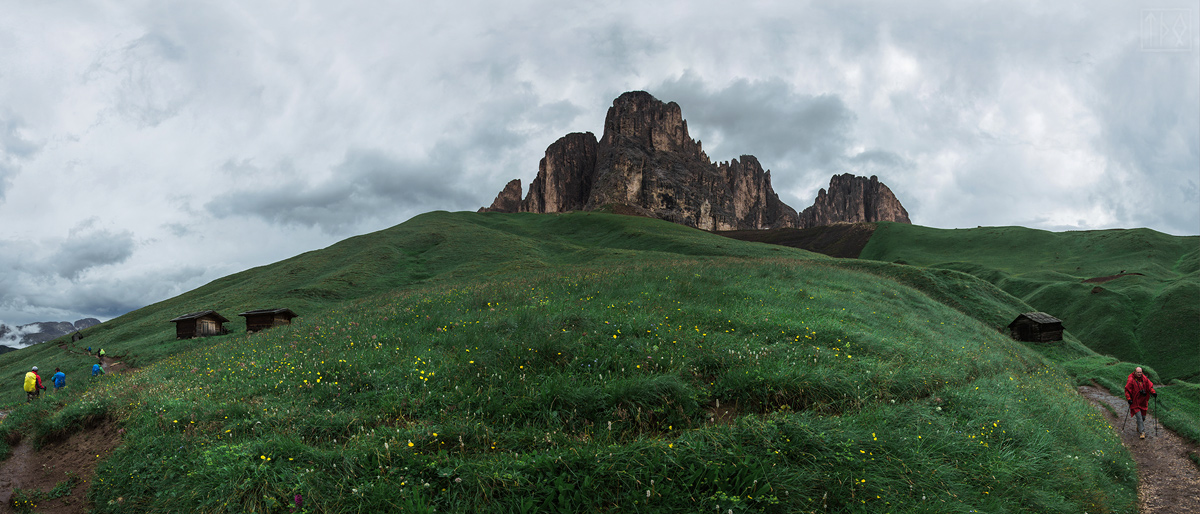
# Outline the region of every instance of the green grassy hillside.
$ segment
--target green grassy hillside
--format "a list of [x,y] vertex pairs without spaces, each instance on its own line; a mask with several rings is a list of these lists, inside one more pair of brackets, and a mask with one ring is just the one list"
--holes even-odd
[[786,228],[759,230],[717,231],[713,233],[739,240],[767,243],[803,249],[839,258],[858,258],[862,249],[869,241],[877,224],[864,222],[851,224],[843,223],[833,225],[812,227],[802,229]]
[[1033,307],[1064,320],[1064,326],[1089,347],[1122,360],[1150,364],[1166,379],[1200,380],[1200,237],[1171,236],[1146,229],[1067,232],[1059,233],[1015,227],[991,227],[947,230],[893,223],[880,223],[860,258],[961,271],[989,281]]
[[[592,213],[558,215],[429,213],[398,226],[216,281],[194,291],[107,322],[78,343],[46,344],[0,356],[0,374],[17,378],[29,364],[88,366],[87,356],[69,353],[81,345],[101,347],[141,369],[90,381],[81,377],[68,393],[26,407],[14,385],[1,396],[15,411],[0,424],[0,442],[17,430],[44,444],[104,418],[122,424],[125,439],[100,466],[89,496],[99,512],[467,512],[698,512],[1136,512],[1136,473],[1128,454],[1098,412],[1077,394],[1064,362],[1083,375],[1107,364],[1069,334],[1065,342],[1026,348],[999,330],[1029,305],[969,273],[868,261],[834,259],[795,249],[737,241],[652,219]],[[204,339],[175,342],[171,316],[207,308],[225,312],[277,306],[300,312],[293,325],[249,335],[240,332]]]
[[[104,348],[108,354],[137,367],[201,344],[196,341],[175,341],[175,325],[167,321],[181,314],[212,309],[233,321],[225,326],[237,332],[245,329],[244,320],[235,314],[253,309],[286,307],[303,316],[355,299],[391,291],[466,278],[478,278],[501,273],[530,272],[577,264],[622,262],[635,255],[638,260],[653,260],[679,256],[717,256],[764,257],[781,254],[781,249],[716,238],[686,227],[669,224],[655,224],[648,230],[644,221],[632,217],[604,215],[540,216],[529,214],[502,216],[438,212],[423,214],[398,227],[344,240],[327,248],[224,277],[185,294],[137,310],[82,332],[86,339],[70,345],[73,349]],[[51,345],[36,345],[10,357],[17,365],[9,373],[25,373],[28,364],[46,365],[59,351]],[[81,355],[66,366],[90,368],[92,360]],[[7,371],[0,363],[0,373]]]

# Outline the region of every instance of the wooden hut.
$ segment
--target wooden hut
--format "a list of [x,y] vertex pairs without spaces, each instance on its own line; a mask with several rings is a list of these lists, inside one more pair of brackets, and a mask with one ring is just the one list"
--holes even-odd
[[187,339],[198,337],[227,334],[228,330],[222,324],[230,321],[213,310],[206,310],[182,315],[171,320],[176,323],[177,333],[177,339]]
[[247,311],[237,314],[246,318],[247,333],[250,333],[271,328],[277,326],[290,324],[292,319],[298,316],[294,312],[289,309],[283,308],[276,308],[274,309],[264,309]]
[[1042,312],[1027,312],[1019,315],[1008,327],[1011,337],[1019,341],[1032,342],[1049,342],[1062,340],[1064,327],[1061,320]]

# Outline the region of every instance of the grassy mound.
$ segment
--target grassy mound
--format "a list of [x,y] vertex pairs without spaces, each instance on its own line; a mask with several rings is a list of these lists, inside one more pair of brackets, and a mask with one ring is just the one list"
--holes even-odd
[[1200,246],[1200,237],[1171,236],[1146,229],[1054,233],[1018,227],[992,227],[948,230],[893,223],[881,223],[860,255],[864,259],[956,270],[987,280],[1038,310],[1062,319],[1066,328],[1096,352],[1112,355],[1124,361],[1146,363],[1157,369],[1164,379],[1200,380]]
[[868,243],[876,226],[875,223],[861,223],[844,223],[800,229],[788,228],[757,230],[717,231],[719,235],[745,241],[759,242],[798,248],[839,258],[858,258],[864,246]]
[[[1098,413],[1074,392],[1074,379],[1054,362],[1098,357],[1074,340],[1028,349],[997,330],[1028,306],[985,281],[957,271],[834,259],[788,248],[741,242],[655,220],[593,213],[561,216],[431,213],[401,225],[217,281],[193,292],[110,321],[83,341],[143,365],[138,372],[101,377],[65,400],[60,411],[22,406],[0,432],[31,426],[35,438],[54,437],[88,419],[107,416],[127,429],[124,443],[101,465],[90,496],[99,512],[157,511],[244,512],[472,511],[491,512],[597,511],[872,512],[1135,512],[1136,474],[1129,456]],[[177,342],[167,318],[199,309],[232,310],[284,306],[302,314],[289,328]],[[0,355],[0,372],[19,373],[27,354],[52,361],[56,345]]]

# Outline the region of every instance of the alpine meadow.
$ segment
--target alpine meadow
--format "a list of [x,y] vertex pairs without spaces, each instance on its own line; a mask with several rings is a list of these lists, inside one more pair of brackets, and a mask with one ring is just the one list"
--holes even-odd
[[[86,494],[95,512],[525,512],[948,512],[1136,513],[1138,473],[1128,451],[1097,409],[1075,389],[1096,382],[1118,394],[1132,366],[1143,366],[1172,410],[1161,415],[1164,425],[1199,442],[1200,238],[1171,236],[1143,229],[1053,233],[1015,227],[946,230],[880,222],[859,259],[840,259],[785,246],[746,242],[655,219],[598,212],[557,214],[437,212],[422,214],[400,225],[236,274],[84,330],[82,341],[65,338],[0,355],[0,371],[12,385],[1,389],[0,451],[7,458],[15,444],[49,445],[103,425],[120,426],[122,440],[99,462]],[[288,308],[300,315],[290,325],[248,334],[238,318],[224,335],[178,341],[172,317],[210,309],[226,315],[270,307]],[[1010,338],[1006,327],[1018,314],[1041,310],[1065,320],[1064,341],[1024,344]],[[61,368],[74,379],[66,391],[28,404],[16,383],[32,365]],[[88,380],[93,361],[84,348],[102,348],[128,369]]]

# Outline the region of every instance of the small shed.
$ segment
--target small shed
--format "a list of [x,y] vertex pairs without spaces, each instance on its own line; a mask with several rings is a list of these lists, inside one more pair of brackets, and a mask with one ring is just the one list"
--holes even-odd
[[277,326],[291,324],[291,320],[297,316],[294,312],[289,309],[283,308],[276,308],[274,309],[262,309],[243,312],[238,314],[246,319],[247,332],[250,333],[271,328]]
[[1063,339],[1063,325],[1061,320],[1042,312],[1027,312],[1019,315],[1008,327],[1011,337],[1019,341],[1032,342],[1046,342],[1059,341]]
[[78,331],[77,331],[72,334],[71,339],[72,342],[76,342],[84,338],[83,334],[82,334]]
[[226,334],[230,332],[222,324],[230,321],[213,310],[207,310],[181,315],[169,321],[176,323],[177,339],[186,339]]

